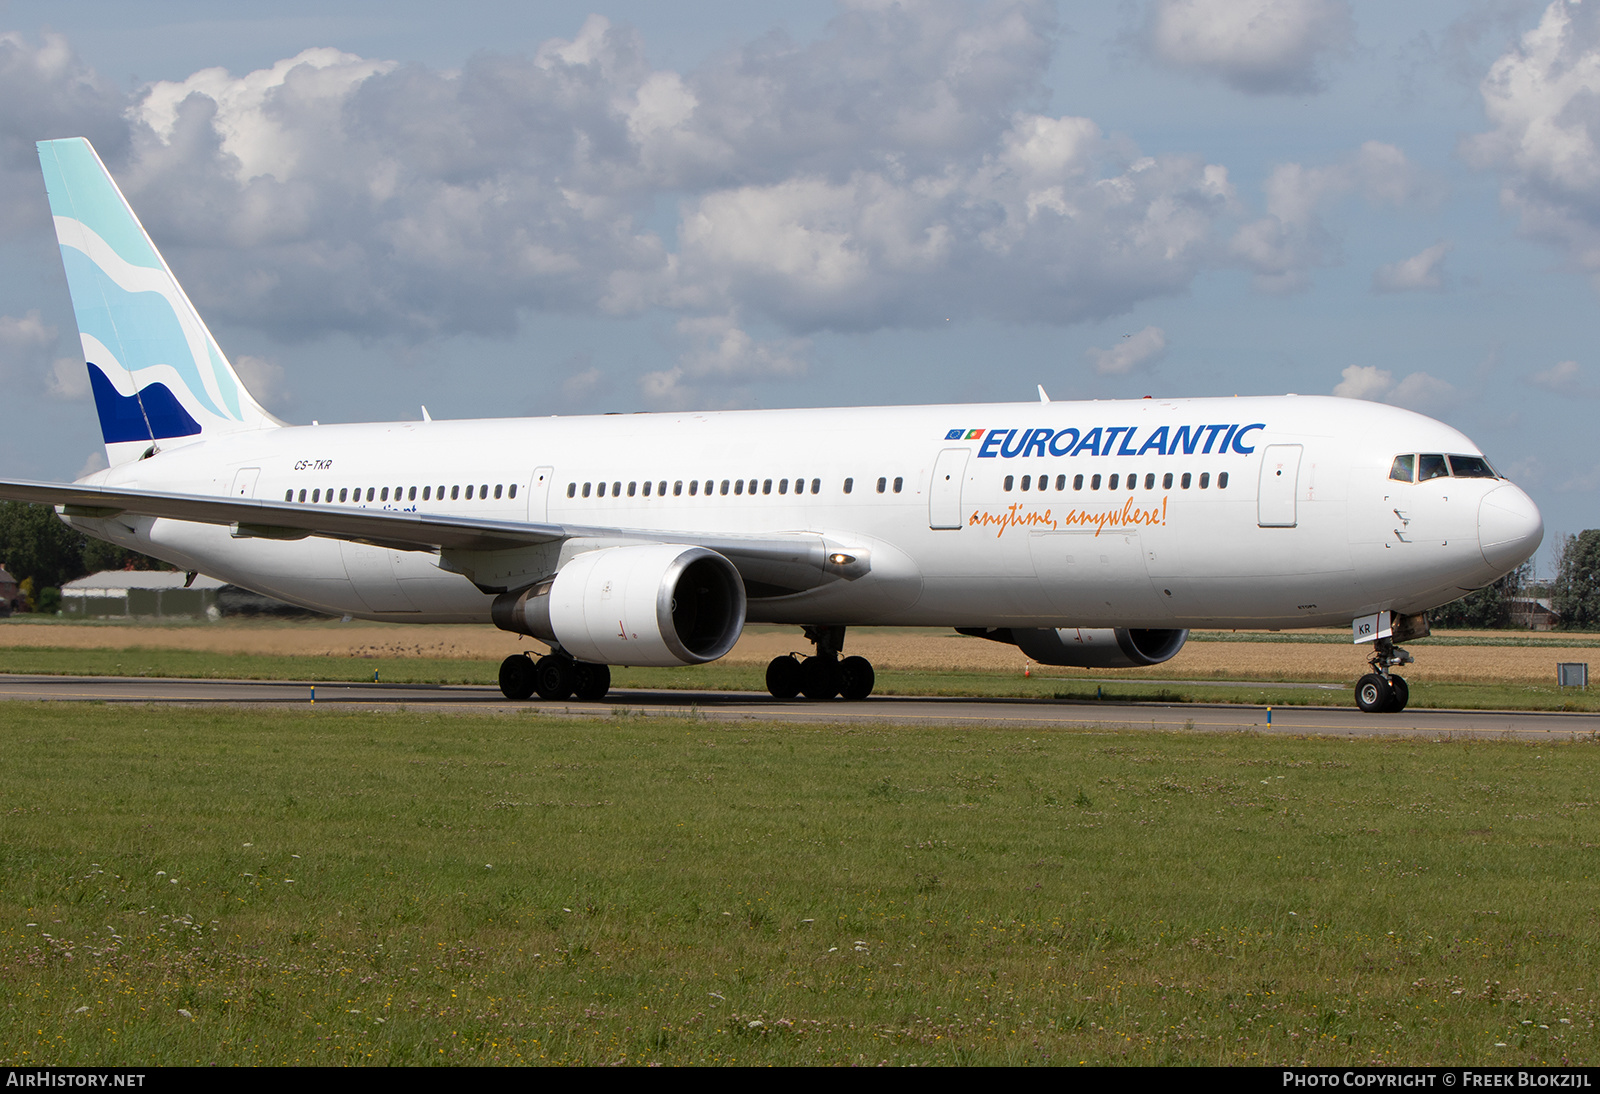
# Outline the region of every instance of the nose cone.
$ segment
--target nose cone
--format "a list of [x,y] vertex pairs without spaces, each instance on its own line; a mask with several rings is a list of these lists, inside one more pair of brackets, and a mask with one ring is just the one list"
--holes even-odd
[[1480,505],[1478,530],[1481,552],[1487,563],[1499,573],[1508,572],[1526,560],[1537,550],[1543,535],[1542,517],[1533,501],[1518,487],[1506,483],[1485,496]]

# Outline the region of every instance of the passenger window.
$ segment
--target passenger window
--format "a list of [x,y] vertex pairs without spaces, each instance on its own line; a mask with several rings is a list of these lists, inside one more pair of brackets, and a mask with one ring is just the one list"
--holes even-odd
[[724,496],[728,495],[730,486],[730,480],[722,480],[720,486],[720,494]]
[[1101,486],[1101,475],[1097,474],[1094,474],[1091,479],[1091,490],[1098,491]]
[[1217,477],[1217,489],[1225,489],[1228,484],[1229,472],[1220,472]]
[[502,498],[503,490],[502,484],[496,484],[494,492],[494,498],[499,501]]
[[643,484],[643,497],[650,497],[652,493],[652,482],[646,480]]
[[1191,486],[1191,473],[1186,472],[1181,475],[1180,484],[1181,488],[1185,490],[1189,489]]
[[698,492],[698,487],[699,485],[698,480],[691,480],[689,484],[689,492],[690,496],[696,496]]
[[385,502],[389,500],[389,488],[382,488],[379,499],[380,500]]
[[1414,481],[1415,455],[1408,453],[1396,456],[1393,462],[1389,476],[1390,480],[1410,483]]
[[1056,481],[1056,491],[1064,491],[1066,488],[1066,476],[1062,474],[1057,476]]
[[[1021,477],[1020,489],[1025,492],[1030,489],[1031,479],[1031,475],[1025,475]],[[882,492],[882,480],[880,480],[880,492]]]
[[299,495],[298,500],[303,503],[307,500],[307,491],[303,489],[299,491]]
[[1423,454],[1418,457],[1418,482],[1423,482],[1440,477],[1447,477],[1449,473],[1444,457],[1440,454]]
[[1004,477],[1003,486],[1003,490],[1007,492],[1012,491],[1014,484],[1014,476],[1008,475]]
[[665,497],[667,492],[667,482],[661,479],[658,483],[657,495],[660,496]]
[[[734,483],[734,491],[735,495],[742,495],[744,491],[744,480],[736,480]],[[726,484],[724,484],[724,493],[726,493]]]
[[[431,500],[431,487],[426,485],[423,489],[423,501]],[[587,496],[587,485],[585,488],[585,496]]]
[[1449,455],[1448,459],[1452,475],[1456,477],[1471,478],[1494,478],[1498,477],[1486,460],[1481,457],[1464,455]]
[[1107,490],[1118,490],[1120,477],[1119,474],[1111,474],[1108,479]]
[[[893,484],[893,492],[898,494],[902,492],[903,486],[903,477],[895,477]],[[1044,478],[1041,478],[1041,482],[1043,482]]]
[[606,497],[607,484],[603,482],[597,483],[597,497]]
[[[1155,475],[1152,473],[1147,473],[1145,477],[1145,489],[1150,490],[1154,489],[1155,483]],[[1168,484],[1170,487],[1170,475],[1167,476]]]
[[[417,497],[417,489],[415,486],[411,486],[408,491],[408,500],[415,501]],[[569,491],[569,497],[570,495],[570,489]]]
[[[843,493],[850,494],[853,488],[853,478],[845,478],[843,485]],[[803,487],[803,480],[797,480],[796,489],[797,493],[801,492]]]
[[1163,489],[1169,490],[1173,487],[1174,477],[1172,473],[1168,472],[1163,476]]
[[679,480],[674,482],[674,491],[673,489],[674,496],[681,496],[683,491],[683,482]]
[[706,480],[704,486],[704,492],[707,496],[711,496],[714,492],[715,484],[714,480]]
[[637,481],[630,481],[627,492],[629,497],[633,497],[636,496],[637,485]]
[[348,495],[348,488],[341,488],[339,498],[339,502],[346,502]]
[[459,500],[460,496],[460,485],[455,485],[451,487],[451,500]]
[[764,479],[762,485],[762,491],[763,495],[769,495],[772,493],[773,481],[769,479]]
[[821,485],[820,478],[811,480],[811,493],[814,495],[820,493]]
[[1084,481],[1084,476],[1081,474],[1074,475],[1073,486],[1074,491],[1080,491],[1083,489]]
[[587,482],[583,485],[582,494],[585,499],[591,496],[591,484]]
[[313,490],[312,501],[315,502],[320,502],[321,498],[320,497],[321,493],[320,489]]
[[757,479],[752,479],[748,481],[748,493],[751,495],[755,495],[757,488]]
[[293,489],[292,489],[286,491],[285,500],[287,502],[293,502]]
[[1134,490],[1138,484],[1138,477],[1137,473],[1129,475],[1127,479],[1127,489]]
[[367,488],[366,493],[366,499],[368,502],[375,500],[375,488]]
[[1210,473],[1201,473],[1199,480],[1199,488],[1203,490],[1209,487]]
[[612,484],[612,496],[615,497],[621,496],[621,483],[619,481]]

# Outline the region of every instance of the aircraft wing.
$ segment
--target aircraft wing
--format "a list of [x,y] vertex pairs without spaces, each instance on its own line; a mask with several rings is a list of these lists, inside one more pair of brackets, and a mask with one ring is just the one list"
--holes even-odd
[[299,505],[256,499],[194,495],[77,484],[0,480],[0,499],[59,506],[67,516],[110,520],[125,514],[227,526],[235,537],[292,540],[313,536],[367,543],[399,550],[497,552],[574,540],[595,541],[595,546],[635,543],[681,543],[703,546],[726,555],[748,579],[769,580],[774,569],[820,574],[826,569],[827,547],[821,534],[803,532],[782,532],[752,535],[716,534],[533,523],[330,505]]

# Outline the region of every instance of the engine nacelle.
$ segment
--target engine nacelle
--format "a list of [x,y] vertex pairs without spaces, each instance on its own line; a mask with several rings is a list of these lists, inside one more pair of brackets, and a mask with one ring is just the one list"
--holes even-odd
[[730,560],[706,548],[671,544],[645,544],[600,549],[572,557],[551,580],[524,590],[502,594],[493,602],[492,617],[500,628],[554,642],[576,659],[594,664],[667,667],[713,661],[728,653],[741,635],[746,613],[746,597],[742,579]]
[[1189,631],[1121,628],[1106,629],[1047,628],[1043,629],[1004,628],[989,630],[958,628],[963,633],[1015,645],[1032,660],[1043,665],[1090,668],[1126,668],[1150,666],[1164,662],[1176,655],[1186,642]]

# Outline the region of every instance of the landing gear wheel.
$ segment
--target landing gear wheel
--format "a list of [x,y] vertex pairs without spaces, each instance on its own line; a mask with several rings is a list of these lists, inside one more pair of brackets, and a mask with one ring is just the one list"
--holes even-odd
[[607,665],[575,662],[573,668],[573,692],[578,699],[586,701],[597,701],[603,699],[609,690],[612,678]]
[[839,692],[840,676],[838,664],[834,659],[814,656],[802,660],[800,667],[800,691],[810,700],[825,700],[834,698]]
[[548,655],[539,659],[534,668],[534,685],[536,693],[543,699],[549,701],[561,701],[570,697],[574,691],[575,662],[568,658],[555,655]]
[[1355,693],[1357,705],[1364,713],[1385,713],[1395,709],[1395,693],[1383,676],[1376,673],[1370,673],[1361,677],[1356,686]]
[[506,698],[513,701],[525,701],[533,695],[535,688],[535,669],[533,661],[523,653],[507,657],[500,666],[498,680],[500,689]]
[[839,691],[842,698],[853,701],[863,700],[871,694],[875,681],[875,672],[870,662],[863,657],[853,656],[842,660],[838,667]]
[[1409,689],[1406,681],[1402,677],[1391,674],[1389,680],[1394,699],[1391,711],[1397,713],[1405,709],[1409,699]]
[[801,663],[791,656],[781,656],[773,659],[766,668],[766,688],[774,698],[784,700],[793,699],[800,693],[802,685],[802,670]]

